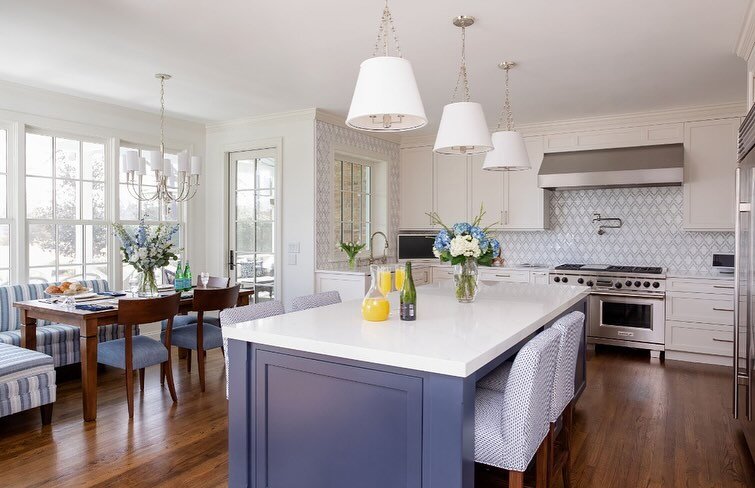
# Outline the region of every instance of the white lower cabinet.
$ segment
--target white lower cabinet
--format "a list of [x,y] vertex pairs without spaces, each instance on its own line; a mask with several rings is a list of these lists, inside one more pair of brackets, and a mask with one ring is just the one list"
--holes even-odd
[[503,282],[526,283],[530,282],[530,275],[529,271],[514,270],[510,270],[503,268],[486,267],[484,268],[480,268],[480,280],[490,282]]
[[727,365],[731,364],[733,349],[733,284],[727,280],[697,279],[684,279],[668,278],[667,282],[666,305],[665,355],[667,359]]
[[529,282],[535,284],[549,284],[549,271],[531,271],[530,274]]
[[[316,271],[316,293],[328,291],[338,291],[342,301],[362,299],[368,290],[371,284],[371,276],[362,273],[334,271]],[[416,287],[427,284],[431,282],[431,268],[428,264],[423,266],[413,266],[412,271],[412,276]],[[392,273],[392,280],[395,279]]]

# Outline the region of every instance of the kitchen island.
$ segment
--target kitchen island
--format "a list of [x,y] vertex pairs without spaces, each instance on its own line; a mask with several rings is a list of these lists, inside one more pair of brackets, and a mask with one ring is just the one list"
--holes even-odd
[[[229,486],[333,488],[342,487],[395,487],[470,488],[474,486],[474,398],[476,381],[514,354],[530,338],[564,314],[576,310],[586,312],[587,287],[520,284],[483,285],[474,304],[457,304],[450,283],[418,287],[418,320],[402,323],[397,316],[397,293],[390,294],[392,314],[388,321],[375,323],[362,321],[359,300],[223,327],[223,334],[229,338],[230,380],[229,427]],[[580,392],[585,384],[585,347],[582,341],[575,385]]]

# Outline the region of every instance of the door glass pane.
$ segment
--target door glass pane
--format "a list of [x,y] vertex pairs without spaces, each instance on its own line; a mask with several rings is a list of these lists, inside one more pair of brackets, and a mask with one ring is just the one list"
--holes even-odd
[[236,189],[240,190],[255,189],[255,181],[254,166],[255,160],[242,160],[237,162],[237,174]]
[[80,182],[73,180],[64,180],[58,179],[56,182],[56,189],[55,200],[56,204],[55,219],[76,219],[80,218]]
[[250,190],[245,191],[238,191],[236,194],[236,217],[238,220],[249,219],[254,219],[254,210],[255,192]]
[[237,244],[236,247],[237,252],[254,252],[255,248],[255,226],[253,221],[247,220],[237,222],[236,227]]
[[26,135],[26,174],[31,175],[48,176],[52,176],[53,165],[52,152],[52,137],[28,133]]
[[273,158],[262,158],[257,160],[257,189],[269,189],[274,187],[275,166]]
[[259,190],[256,195],[256,211],[257,209],[256,218],[257,220],[272,221],[274,218],[274,203],[273,190]]
[[257,222],[255,227],[256,231],[256,252],[271,253],[273,252],[273,234],[274,226],[272,222]]
[[80,155],[80,145],[79,141],[62,138],[55,138],[55,169],[57,178],[64,178],[79,179]]
[[30,177],[26,177],[26,196],[27,218],[45,218],[50,219],[54,216],[52,210],[53,204],[52,194],[53,184],[53,180],[48,178]]
[[236,253],[236,268],[237,282],[243,284],[247,283],[250,284],[254,282],[254,270],[255,272],[254,263],[255,263],[254,254],[244,254]]
[[29,265],[33,267],[40,266],[55,265],[55,259],[56,243],[55,228],[54,224],[29,224],[28,229],[29,255]]

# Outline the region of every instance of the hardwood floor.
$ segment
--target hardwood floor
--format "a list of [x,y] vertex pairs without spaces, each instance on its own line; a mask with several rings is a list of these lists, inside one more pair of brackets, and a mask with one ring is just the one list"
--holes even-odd
[[[0,478],[3,486],[128,486],[133,487],[178,486],[185,484],[200,487],[224,486],[227,481],[227,428],[222,355],[217,349],[208,353],[206,394],[199,393],[198,374],[186,375],[185,361],[174,362],[179,403],[173,406],[166,388],[159,387],[158,368],[148,368],[145,393],[135,392],[135,419],[129,423],[122,372],[111,368],[99,374],[99,410],[97,423],[82,422],[79,380],[60,381],[52,426],[41,427],[37,409],[0,419]],[[755,487],[755,467],[745,454],[729,411],[729,377],[727,368],[672,362],[651,364],[646,353],[614,348],[601,348],[588,362],[588,387],[575,409],[572,476],[572,487]],[[497,473],[480,472],[478,487],[504,486]]]

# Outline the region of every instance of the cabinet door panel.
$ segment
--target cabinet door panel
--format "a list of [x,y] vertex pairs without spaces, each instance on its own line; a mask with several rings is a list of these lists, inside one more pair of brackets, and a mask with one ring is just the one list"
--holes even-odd
[[734,175],[737,162],[737,141],[739,118],[689,122],[685,128],[684,196],[684,228],[688,230],[711,230],[730,231],[734,229]]
[[532,166],[529,170],[510,171],[505,173],[504,210],[503,228],[512,230],[517,229],[529,230],[544,229],[549,227],[549,208],[548,204],[549,192],[538,187],[537,180],[538,172],[543,159],[543,140],[541,136],[524,138]]
[[468,221],[468,165],[466,156],[434,154],[435,210],[446,225],[450,226],[458,222]]
[[486,155],[475,155],[470,158],[471,190],[470,217],[477,215],[482,204],[485,211],[485,215],[483,221],[483,225],[488,226],[496,223],[495,228],[501,228],[504,220],[503,210],[504,194],[504,173],[499,171],[488,171],[481,169]]
[[421,147],[417,148],[410,148],[401,150],[400,180],[400,229],[426,229],[431,228],[430,218],[425,214],[433,210],[433,153],[431,147]]

